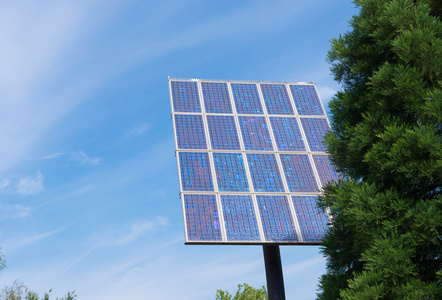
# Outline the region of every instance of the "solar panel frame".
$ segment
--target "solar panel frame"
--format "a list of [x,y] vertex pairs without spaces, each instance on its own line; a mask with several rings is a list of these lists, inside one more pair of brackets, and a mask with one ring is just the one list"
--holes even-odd
[[[294,245],[300,244],[309,245],[321,245],[321,240],[312,240],[308,238],[304,240],[293,203],[292,196],[317,196],[321,192],[290,192],[281,159],[281,154],[303,154],[307,155],[318,189],[323,187],[313,157],[315,155],[326,155],[326,152],[312,152],[309,147],[306,135],[301,122],[301,118],[314,118],[327,120],[327,115],[299,115],[293,97],[290,85],[308,85],[317,92],[316,86],[312,83],[293,83],[238,81],[187,79],[169,79],[169,86],[174,129],[179,182],[183,214],[186,244],[271,244]],[[191,240],[188,233],[184,199],[185,195],[214,195],[219,218],[219,224],[221,232],[221,240]],[[223,213],[223,206],[221,198],[223,196],[251,196],[253,207],[257,221],[259,233],[259,240],[232,240],[227,237],[227,229]],[[257,199],[262,196],[285,196],[292,220],[298,237],[298,241],[278,240],[270,240],[266,239]],[[184,152],[206,153],[209,161],[213,187],[213,191],[183,191],[179,155]],[[218,186],[218,181],[215,166],[214,153],[233,153],[242,154],[249,191],[221,191]],[[277,192],[261,191],[255,190],[247,154],[265,154],[274,154],[277,169],[280,175],[283,188]],[[200,115],[203,120],[207,149],[178,149],[178,144],[175,125],[175,119],[176,115]],[[207,120],[213,116],[233,116],[240,145],[240,149],[231,150],[225,149],[213,149]],[[280,151],[277,146],[273,127],[270,118],[295,118],[305,147],[305,151]],[[245,148],[244,138],[240,126],[240,117],[263,117],[269,133],[272,150],[249,150]],[[198,89],[199,100],[201,111],[188,112],[174,111],[171,83],[176,81],[183,82],[195,82]],[[202,83],[221,83],[226,85],[229,97],[231,112],[215,112],[206,110],[202,89]],[[275,84],[284,86],[293,114],[269,114],[267,108],[261,88],[261,84]],[[251,84],[256,86],[258,92],[262,113],[238,112],[232,89],[232,84]]]

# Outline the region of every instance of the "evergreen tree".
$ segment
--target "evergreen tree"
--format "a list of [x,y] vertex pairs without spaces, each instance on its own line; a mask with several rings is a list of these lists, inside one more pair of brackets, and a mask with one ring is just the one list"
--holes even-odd
[[322,251],[327,258],[327,273],[321,277],[319,288],[318,299],[442,299],[442,24],[441,20],[442,4],[441,0],[356,0],[356,4],[361,10],[350,22],[351,30],[333,41],[328,56],[333,76],[343,86],[330,103],[333,134],[326,136],[326,143],[334,164],[345,178],[338,183],[325,187],[324,196],[320,198],[320,206],[330,208],[333,226],[325,238]]

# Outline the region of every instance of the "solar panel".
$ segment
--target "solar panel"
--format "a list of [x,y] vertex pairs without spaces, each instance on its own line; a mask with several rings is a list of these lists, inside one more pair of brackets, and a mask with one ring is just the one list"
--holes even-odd
[[274,134],[277,145],[279,151],[305,151],[305,147],[303,138],[299,129],[296,118],[276,117],[270,117],[271,125],[273,129]]
[[240,150],[240,146],[234,118],[233,116],[220,116],[209,115],[207,118],[212,148],[218,150]]
[[261,105],[259,96],[256,84],[232,83],[231,85],[233,97],[236,106],[237,114],[263,114],[263,110]]
[[221,241],[222,239],[217,205],[215,195],[193,195],[185,194],[184,197],[185,209],[187,228],[187,234],[190,241]]
[[311,85],[290,85],[290,89],[294,100],[297,111],[299,115],[325,115],[322,105],[316,92],[315,86]]
[[175,115],[175,124],[177,141],[179,149],[207,149],[206,139],[204,129],[203,119],[201,115]]
[[323,134],[330,130],[325,113],[314,85],[309,83],[275,83],[204,80],[194,79],[170,79],[171,101],[181,195],[187,244],[320,244],[328,227],[328,215],[316,208],[316,200],[323,186],[331,181],[339,179],[339,174],[334,170],[323,143]]
[[231,107],[229,95],[226,83],[203,82],[201,83],[206,112],[211,113],[232,113],[232,109]]
[[286,88],[286,86],[282,84],[261,84],[262,93],[267,109],[268,113],[272,115],[292,115],[294,114]]
[[317,169],[322,186],[324,186],[333,181],[337,182],[339,179],[339,175],[335,170],[332,164],[328,155],[313,155],[314,162]]
[[248,192],[249,190],[248,183],[243,160],[243,157],[241,153],[213,153],[216,175],[218,186],[219,191],[226,192]]
[[311,151],[318,152],[325,152],[327,147],[323,144],[324,138],[323,140],[323,135],[330,131],[330,128],[326,119],[322,118],[301,118],[301,122]]
[[318,186],[315,179],[312,167],[307,154],[281,154],[280,156],[284,171],[287,181],[290,192],[318,192]]
[[201,112],[201,107],[198,93],[197,82],[173,81],[171,83],[171,92],[174,112]]
[[227,240],[232,241],[259,241],[260,239],[259,230],[251,195],[221,195],[221,200],[223,209],[224,221],[226,229]]
[[254,117],[244,116],[239,116],[239,120],[241,131],[243,137],[243,141],[246,150],[273,150],[271,139],[266,121],[264,117],[252,116]]
[[297,218],[304,241],[313,241],[322,240],[328,228],[328,219],[326,213],[322,211],[317,208],[316,203],[317,196],[292,196],[292,199],[296,213]]

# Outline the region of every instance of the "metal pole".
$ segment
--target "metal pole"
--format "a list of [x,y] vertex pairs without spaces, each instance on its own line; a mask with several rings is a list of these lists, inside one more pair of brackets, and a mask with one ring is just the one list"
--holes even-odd
[[285,300],[285,296],[283,276],[282,269],[279,246],[277,245],[263,245],[263,249],[265,265],[266,273],[267,287],[269,298],[269,300]]

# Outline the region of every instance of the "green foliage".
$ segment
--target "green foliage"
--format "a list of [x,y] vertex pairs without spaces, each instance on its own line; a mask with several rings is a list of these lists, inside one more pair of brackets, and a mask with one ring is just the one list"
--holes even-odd
[[326,137],[327,148],[337,169],[343,173],[345,178],[336,184],[325,187],[325,194],[320,200],[321,207],[330,207],[333,227],[325,238],[322,251],[327,258],[327,273],[321,277],[317,299],[442,299],[442,24],[441,20],[442,6],[440,0],[356,0],[356,4],[360,7],[360,13],[350,21],[351,31],[333,40],[328,60],[336,80],[342,84],[343,90],[337,93],[330,104],[333,133]]
[[228,291],[217,290],[216,299],[217,300],[266,300],[268,299],[268,295],[265,286],[263,286],[259,289],[256,289],[249,285],[245,283],[244,284],[240,284],[238,285],[238,289],[235,295],[234,296],[230,295]]
[[[42,298],[35,292],[31,290],[19,280],[15,280],[11,287],[5,286],[0,293],[0,300],[49,300],[50,298],[49,294],[52,290],[44,294]],[[64,297],[58,298],[57,296],[56,300],[75,300],[77,296],[74,292],[68,292]]]

